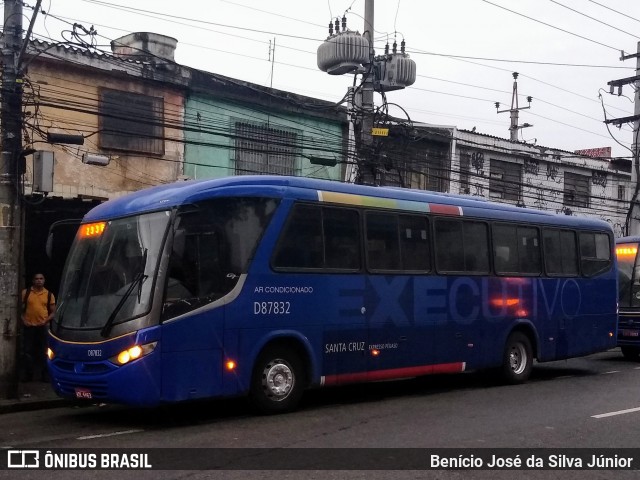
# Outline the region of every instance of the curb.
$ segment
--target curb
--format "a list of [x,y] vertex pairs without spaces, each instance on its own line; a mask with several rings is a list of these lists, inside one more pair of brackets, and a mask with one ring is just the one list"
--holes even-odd
[[50,399],[42,399],[20,400],[0,402],[0,414],[14,413],[37,410],[66,407],[76,404],[76,402],[72,400],[60,398],[54,398]]

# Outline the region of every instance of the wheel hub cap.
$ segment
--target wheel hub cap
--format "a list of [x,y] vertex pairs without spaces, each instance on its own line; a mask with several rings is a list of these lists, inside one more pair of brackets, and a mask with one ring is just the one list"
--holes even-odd
[[263,384],[269,396],[276,397],[277,400],[282,400],[289,394],[293,387],[294,383],[294,379],[292,371],[286,364],[280,363],[274,363],[268,365],[265,370],[265,374]]

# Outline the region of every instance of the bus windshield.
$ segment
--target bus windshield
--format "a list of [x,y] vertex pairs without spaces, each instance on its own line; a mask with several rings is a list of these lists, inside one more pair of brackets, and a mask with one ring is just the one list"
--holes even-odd
[[620,243],[616,245],[616,253],[618,265],[618,275],[619,303],[620,307],[640,306],[640,299],[638,293],[640,293],[640,269],[635,268],[638,249],[638,243]]
[[70,253],[60,294],[54,328],[93,330],[102,330],[102,336],[107,336],[112,327],[147,313],[151,307],[152,293],[158,262],[170,217],[170,211],[162,211],[108,221],[80,225],[79,229]]

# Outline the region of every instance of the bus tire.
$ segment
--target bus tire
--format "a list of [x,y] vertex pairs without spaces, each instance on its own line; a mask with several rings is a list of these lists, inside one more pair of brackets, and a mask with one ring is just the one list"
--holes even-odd
[[282,347],[265,349],[259,356],[254,367],[250,391],[250,399],[252,403],[259,412],[265,414],[275,414],[288,412],[294,410],[301,399],[304,386],[302,362],[297,354],[290,349]]
[[638,361],[640,358],[640,348],[636,347],[626,346],[622,346],[621,351],[625,359],[632,361]]
[[505,381],[509,384],[519,384],[525,382],[529,377],[532,369],[533,361],[533,354],[530,340],[524,333],[515,331],[509,336],[506,343],[503,356],[502,375]]

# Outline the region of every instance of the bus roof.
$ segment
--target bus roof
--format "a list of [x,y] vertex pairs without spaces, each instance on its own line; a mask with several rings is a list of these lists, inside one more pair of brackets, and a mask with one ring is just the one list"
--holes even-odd
[[621,237],[616,239],[616,243],[621,243],[619,244],[626,243],[640,243],[640,236],[635,235],[637,236],[629,236]]
[[256,175],[254,176],[232,176],[218,179],[196,180],[166,184],[138,191],[104,203],[96,207],[85,215],[83,222],[90,222],[115,218],[146,212],[172,208],[183,204],[217,196],[237,195],[242,196],[263,196],[318,201],[321,197],[320,192],[328,192],[372,199],[386,199],[425,205],[435,205],[459,207],[463,215],[500,219],[513,219],[517,217],[521,220],[578,227],[594,227],[612,229],[606,221],[590,218],[561,215],[545,211],[489,201],[483,198],[394,187],[377,187],[301,177]]

